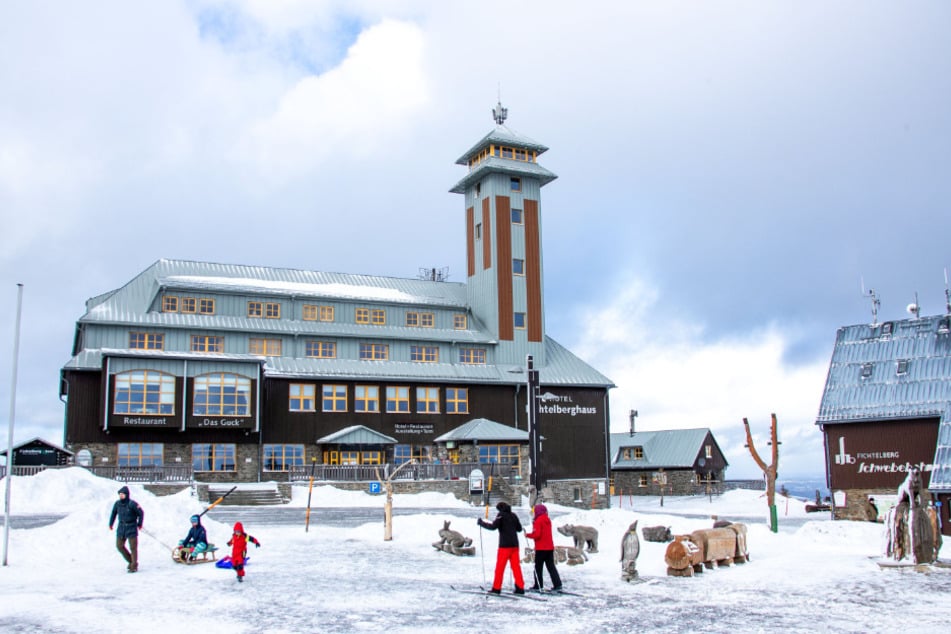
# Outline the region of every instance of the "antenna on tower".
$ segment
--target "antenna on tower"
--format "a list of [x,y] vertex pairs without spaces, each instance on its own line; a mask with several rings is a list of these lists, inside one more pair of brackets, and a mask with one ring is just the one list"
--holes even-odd
[[419,270],[418,279],[423,280],[439,282],[444,282],[448,280],[449,274],[449,267],[438,268],[430,267],[420,267]]
[[945,292],[946,298],[946,310],[948,314],[951,314],[951,286],[949,286],[949,279],[948,270],[946,267],[944,270],[944,275],[946,288]]
[[881,302],[875,290],[871,288],[866,292],[864,285],[864,278],[861,278],[862,295],[871,299],[872,301],[872,317],[873,315],[872,326],[877,325],[877,317]]
[[920,316],[920,305],[918,301],[918,294],[916,290],[915,295],[915,301],[906,307],[907,312],[913,315],[917,320]]
[[498,102],[496,107],[492,110],[493,118],[498,125],[502,125],[507,118],[507,108],[504,108],[501,103],[501,93],[500,84],[499,82],[498,93]]

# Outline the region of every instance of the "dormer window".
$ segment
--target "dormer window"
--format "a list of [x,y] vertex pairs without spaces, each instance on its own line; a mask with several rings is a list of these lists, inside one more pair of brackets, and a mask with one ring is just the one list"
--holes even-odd
[[860,375],[862,379],[866,379],[872,376],[873,364],[871,363],[866,363],[861,366]]
[[951,317],[946,316],[939,320],[937,330],[938,334],[948,334],[951,329]]
[[636,446],[634,447],[626,447],[621,450],[621,460],[639,460],[643,459],[643,446]]
[[893,322],[886,322],[882,324],[881,331],[881,336],[885,337],[891,335],[893,331]]
[[897,364],[896,375],[903,375],[908,373],[909,360],[908,359],[898,359]]

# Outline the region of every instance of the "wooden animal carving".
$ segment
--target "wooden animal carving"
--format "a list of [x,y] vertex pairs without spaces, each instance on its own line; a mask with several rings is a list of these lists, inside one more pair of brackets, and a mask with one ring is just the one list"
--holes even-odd
[[[570,566],[584,564],[588,559],[584,552],[580,549],[568,546],[555,546],[554,552],[556,563],[566,563]],[[535,559],[535,552],[533,548],[525,547],[525,553],[522,559],[522,563],[534,563]]]
[[692,532],[690,538],[700,549],[703,563],[708,569],[712,569],[715,565],[728,565],[732,564],[736,555],[736,549],[737,533],[730,527],[723,528],[705,529]]
[[452,554],[462,556],[474,556],[475,552],[475,548],[472,544],[472,539],[465,537],[459,532],[449,528],[451,521],[445,520],[443,528],[438,531],[440,537],[440,541],[432,543],[433,547],[439,550]]
[[587,545],[587,553],[598,553],[598,531],[594,527],[567,524],[556,529],[563,535],[572,537],[574,540],[574,547],[580,549]]
[[637,521],[635,521],[629,527],[622,539],[621,548],[621,560],[622,574],[621,576],[624,581],[631,582],[638,578],[638,573],[636,569],[636,562],[640,549],[640,544],[637,532]]
[[727,527],[736,533],[736,541],[735,548],[734,563],[745,563],[749,561],[747,545],[747,528],[745,524],[739,523],[732,523]]
[[667,547],[664,558],[667,565],[667,575],[672,576],[692,576],[703,571],[701,550],[691,539],[689,535],[677,535]]
[[659,542],[663,543],[670,542],[673,538],[670,527],[658,526],[642,527],[642,534],[645,541],[654,542]]

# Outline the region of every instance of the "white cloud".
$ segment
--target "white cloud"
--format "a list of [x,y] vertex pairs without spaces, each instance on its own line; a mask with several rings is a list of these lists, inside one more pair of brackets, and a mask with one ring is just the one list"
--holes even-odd
[[428,84],[423,68],[424,40],[422,31],[416,25],[393,20],[386,20],[363,31],[339,65],[323,74],[304,77],[285,93],[273,114],[254,125],[242,148],[245,157],[258,164],[262,172],[278,179],[313,169],[314,165],[330,157],[368,157],[380,145],[400,136],[400,121],[413,117],[430,100]]
[[784,357],[796,335],[775,324],[741,337],[712,339],[705,335],[703,324],[672,316],[673,308],[662,304],[658,290],[635,278],[619,284],[610,301],[584,315],[582,334],[571,349],[613,380],[618,387],[611,392],[612,432],[620,432],[629,429],[629,411],[638,409],[637,430],[651,430],[708,427],[713,429],[733,469],[732,477],[756,476],[760,473],[744,447],[742,418],[749,418],[756,448],[768,464],[770,449],[767,445],[771,412],[777,414],[782,451],[779,461],[780,473],[819,475],[823,464],[821,433],[814,424],[826,375],[827,359],[818,359],[803,365],[790,364]]

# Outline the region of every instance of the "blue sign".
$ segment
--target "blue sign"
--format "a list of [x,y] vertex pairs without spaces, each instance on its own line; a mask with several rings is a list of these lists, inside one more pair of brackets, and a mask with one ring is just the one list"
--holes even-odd
[[382,490],[382,486],[380,482],[369,482],[369,493],[374,494],[379,494]]

